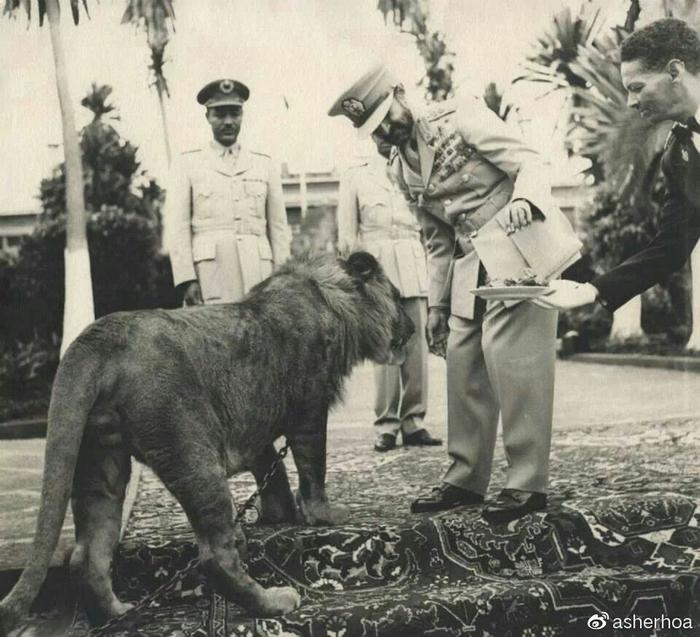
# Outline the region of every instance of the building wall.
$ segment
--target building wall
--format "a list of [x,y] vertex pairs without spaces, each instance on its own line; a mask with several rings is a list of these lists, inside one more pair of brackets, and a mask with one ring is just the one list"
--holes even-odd
[[[339,177],[337,173],[307,173],[303,182],[298,174],[291,174],[283,166],[282,182],[289,223],[294,235],[299,235],[305,216],[310,208],[336,208],[339,185]],[[31,233],[38,217],[38,211],[25,210],[0,212],[0,252],[16,254],[21,236]],[[577,210],[589,194],[585,186],[573,184],[558,184],[553,187],[553,194],[562,209],[576,228],[580,227]]]

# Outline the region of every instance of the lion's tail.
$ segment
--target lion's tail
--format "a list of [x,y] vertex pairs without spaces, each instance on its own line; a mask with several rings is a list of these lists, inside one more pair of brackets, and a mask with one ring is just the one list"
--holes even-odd
[[99,361],[97,357],[88,353],[81,343],[76,342],[68,349],[59,366],[53,386],[49,410],[42,493],[33,545],[28,562],[18,581],[11,591],[0,603],[0,637],[10,630],[29,610],[46,576],[53,553],[57,544],[69,501],[78,454],[89,413],[96,399],[99,389],[97,384]]

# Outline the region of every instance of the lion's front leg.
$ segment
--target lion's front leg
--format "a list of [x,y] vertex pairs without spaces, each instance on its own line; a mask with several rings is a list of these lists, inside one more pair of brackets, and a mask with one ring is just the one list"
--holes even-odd
[[[268,476],[270,469],[277,459],[278,455],[273,445],[269,444],[255,461],[252,468],[260,493],[262,523],[279,523],[288,522],[293,523],[297,521],[297,511],[284,464],[280,462],[273,476]],[[268,477],[266,486],[262,489],[264,477]]]
[[336,505],[329,503],[325,492],[327,408],[318,410],[314,415],[307,414],[307,420],[287,435],[299,476],[299,493],[297,499],[301,513],[306,523],[313,525],[332,525],[344,523],[349,515],[349,509],[343,505]]

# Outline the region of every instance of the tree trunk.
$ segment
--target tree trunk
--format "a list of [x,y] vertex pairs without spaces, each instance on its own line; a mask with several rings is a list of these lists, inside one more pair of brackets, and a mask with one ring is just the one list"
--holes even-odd
[[700,243],[694,249],[691,254],[690,262],[691,266],[691,296],[692,318],[692,332],[689,340],[686,346],[689,349],[700,350]]
[[169,138],[169,133],[167,121],[166,112],[163,94],[163,91],[159,89],[157,92],[158,96],[160,114],[163,131],[166,154],[168,165],[169,167],[171,163],[171,150]]
[[92,286],[86,231],[87,218],[84,203],[83,176],[81,154],[70,91],[65,54],[61,37],[60,16],[58,0],[47,0],[46,7],[54,59],[57,89],[61,112],[66,174],[66,212],[65,291],[63,334],[61,354],[81,331],[94,320],[94,312]]
[[611,339],[623,339],[633,337],[642,336],[643,332],[641,325],[641,296],[637,296],[632,299],[622,306],[614,313],[612,326],[610,336]]

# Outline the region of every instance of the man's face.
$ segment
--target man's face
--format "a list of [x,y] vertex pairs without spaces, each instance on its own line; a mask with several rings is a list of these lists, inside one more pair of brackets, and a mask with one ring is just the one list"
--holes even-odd
[[206,117],[211,127],[215,139],[221,144],[225,146],[229,146],[235,143],[240,131],[242,120],[242,106],[238,105],[222,105],[208,108],[206,112]]
[[668,120],[683,120],[683,115],[681,106],[684,92],[684,67],[679,68],[679,74],[672,73],[669,67],[660,71],[654,71],[645,68],[641,61],[635,60],[621,63],[621,73],[623,84],[628,93],[627,105],[637,110],[642,117],[655,124]]
[[403,100],[398,99],[396,95],[387,114],[379,125],[372,134],[372,138],[379,149],[381,143],[400,147],[404,145],[412,139],[414,130],[414,119],[410,110]]

